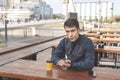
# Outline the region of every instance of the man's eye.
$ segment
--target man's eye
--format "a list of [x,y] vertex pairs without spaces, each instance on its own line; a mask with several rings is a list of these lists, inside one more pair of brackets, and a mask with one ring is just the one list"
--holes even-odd
[[71,31],[66,31],[68,33]]
[[66,31],[66,33],[73,32],[76,30],[72,30],[70,31]]
[[71,32],[74,32],[76,30],[71,30]]

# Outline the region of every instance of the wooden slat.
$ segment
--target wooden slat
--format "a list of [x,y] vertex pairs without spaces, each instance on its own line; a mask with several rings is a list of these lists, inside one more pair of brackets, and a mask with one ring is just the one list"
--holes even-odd
[[92,38],[90,39],[94,42],[117,42],[115,43],[120,42],[120,39],[112,39],[110,38],[106,39],[108,38],[104,39]]
[[95,33],[99,32],[110,33],[120,33],[120,30],[87,30],[85,31],[91,32],[95,32]]
[[120,54],[120,50],[118,49],[107,49],[97,48],[99,49],[95,48],[95,51],[98,52],[104,52],[116,54]]
[[0,56],[0,65],[3,65],[16,60],[22,58],[26,57],[31,55],[42,51],[46,48],[50,47],[53,45],[51,43],[55,41],[56,40],[58,40],[62,37],[59,38],[50,40],[41,42],[42,43],[36,44],[37,43],[33,44],[32,44],[28,46],[24,46],[21,48],[22,47],[15,49],[17,48],[10,50],[8,50],[0,54],[3,54],[1,55]]
[[120,70],[116,69],[108,68],[104,68],[94,67],[93,71],[94,70],[96,74],[96,77],[91,77],[88,75],[88,71],[83,71],[71,70],[65,71],[63,70],[59,67],[55,65],[53,66],[53,70],[51,71],[47,71],[45,66],[45,62],[41,61],[37,62],[38,61],[24,60],[17,60],[17,61],[4,65],[0,67],[0,75],[3,76],[18,78],[28,80],[76,80],[74,79],[81,80],[119,80],[120,78]]

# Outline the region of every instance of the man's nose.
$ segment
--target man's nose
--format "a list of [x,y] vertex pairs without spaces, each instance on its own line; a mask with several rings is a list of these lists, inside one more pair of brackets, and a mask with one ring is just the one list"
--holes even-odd
[[69,37],[72,37],[72,32],[69,32]]

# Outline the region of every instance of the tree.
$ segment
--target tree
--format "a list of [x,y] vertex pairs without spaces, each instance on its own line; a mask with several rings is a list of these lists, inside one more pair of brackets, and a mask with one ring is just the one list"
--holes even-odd
[[116,22],[120,22],[120,14],[119,16],[115,16],[114,18]]

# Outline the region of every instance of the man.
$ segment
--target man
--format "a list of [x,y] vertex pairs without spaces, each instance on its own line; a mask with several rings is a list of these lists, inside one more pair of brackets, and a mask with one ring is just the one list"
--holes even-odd
[[[66,32],[66,35],[67,37],[61,40],[54,52],[51,59],[52,59],[53,63],[59,66],[63,67],[70,68],[78,70],[91,70],[93,68],[94,64],[94,58],[95,54],[94,53],[94,49],[93,42],[88,38],[84,36],[79,34],[79,32],[80,30],[78,21],[75,19],[70,18],[66,20],[64,24],[64,28]],[[66,59],[68,60],[65,60]]]

